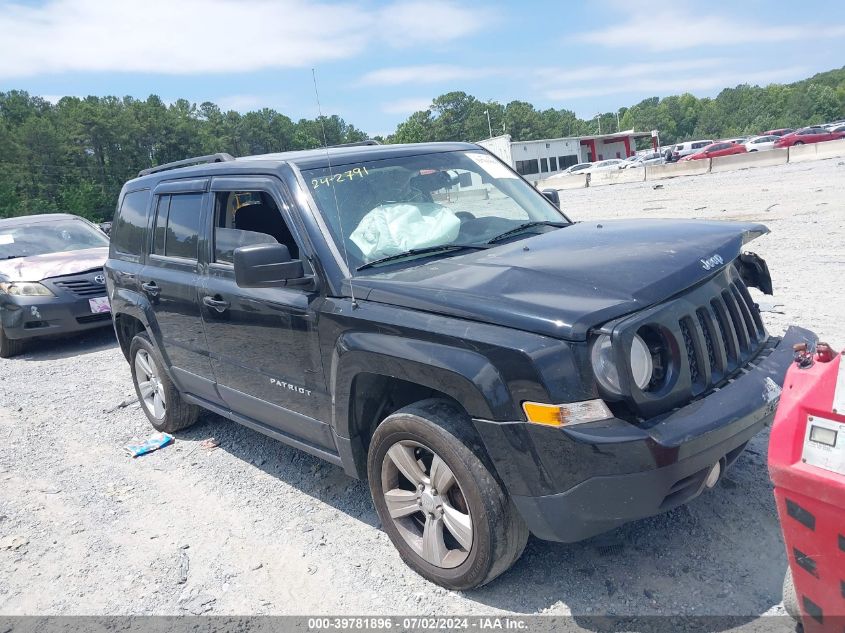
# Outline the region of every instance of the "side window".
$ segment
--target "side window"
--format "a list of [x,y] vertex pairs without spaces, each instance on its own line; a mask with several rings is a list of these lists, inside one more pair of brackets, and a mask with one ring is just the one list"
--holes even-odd
[[158,198],[152,253],[169,257],[176,257],[193,260],[197,260],[198,236],[203,194],[199,193],[162,195]]
[[233,192],[218,192],[215,197],[214,250],[214,262],[232,264],[234,257],[234,250],[242,246],[264,243],[279,243],[287,246],[292,259],[299,259],[299,249],[280,211],[271,196],[263,192]]
[[115,252],[126,254],[140,256],[143,250],[143,243],[147,220],[147,205],[150,193],[148,189],[128,193],[125,195],[113,224],[111,239],[111,244]]
[[171,196],[166,195],[159,197],[157,206],[152,253],[158,255],[165,255],[165,239],[170,202]]

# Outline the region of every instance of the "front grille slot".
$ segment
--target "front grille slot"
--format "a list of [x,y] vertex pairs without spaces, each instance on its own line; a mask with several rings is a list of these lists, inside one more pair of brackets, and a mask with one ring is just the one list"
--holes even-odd
[[86,324],[90,323],[107,321],[111,320],[111,313],[97,313],[99,314],[94,314],[82,316],[76,318],[77,322],[81,324]]
[[735,333],[738,341],[740,355],[744,357],[748,354],[750,347],[749,335],[744,321],[741,314],[735,296],[727,289],[722,292],[722,298],[727,308],[729,317],[730,325]]
[[714,339],[717,335],[709,318],[709,315],[704,308],[700,308],[696,313],[698,318],[699,324],[702,330],[706,346],[708,361],[711,367],[711,371],[720,373],[724,371],[723,363],[717,360],[714,345]]
[[106,292],[105,285],[96,283],[92,280],[84,278],[78,278],[76,279],[69,279],[55,282],[56,286],[71,292],[80,297],[88,297],[105,296]]

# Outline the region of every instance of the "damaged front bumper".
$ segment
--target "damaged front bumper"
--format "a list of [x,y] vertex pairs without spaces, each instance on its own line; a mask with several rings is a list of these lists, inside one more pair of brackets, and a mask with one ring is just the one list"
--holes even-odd
[[8,295],[0,295],[0,324],[9,339],[20,340],[51,335],[71,333],[89,329],[111,325],[111,313],[93,313],[88,299],[61,296],[51,297],[12,297]]
[[804,343],[814,347],[817,338],[812,332],[792,326],[781,340],[771,339],[772,349],[744,368],[740,374],[724,386],[650,423],[639,426],[617,418],[556,429],[522,422],[474,421],[498,473],[533,534],[546,540],[576,542],[633,520],[654,515],[690,501],[701,493],[714,466],[720,464],[722,473],[738,457],[749,440],[773,418],[786,371],[793,358],[793,344]]

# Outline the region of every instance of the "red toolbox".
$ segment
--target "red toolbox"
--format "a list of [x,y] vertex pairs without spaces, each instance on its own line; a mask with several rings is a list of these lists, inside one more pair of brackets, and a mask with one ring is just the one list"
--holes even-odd
[[782,394],[770,436],[768,463],[786,548],[794,591],[788,573],[784,590],[784,603],[795,617],[799,608],[806,633],[845,632],[845,362],[825,345],[820,343],[815,354],[800,349],[796,353],[796,361],[787,372]]

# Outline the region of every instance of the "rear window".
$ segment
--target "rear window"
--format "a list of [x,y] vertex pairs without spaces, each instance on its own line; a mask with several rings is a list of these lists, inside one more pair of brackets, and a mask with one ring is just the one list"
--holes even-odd
[[199,193],[164,195],[159,198],[154,235],[153,254],[197,260],[198,235],[203,194]]
[[113,223],[111,235],[111,245],[113,253],[137,256],[142,254],[147,221],[147,208],[150,193],[148,189],[126,193]]

